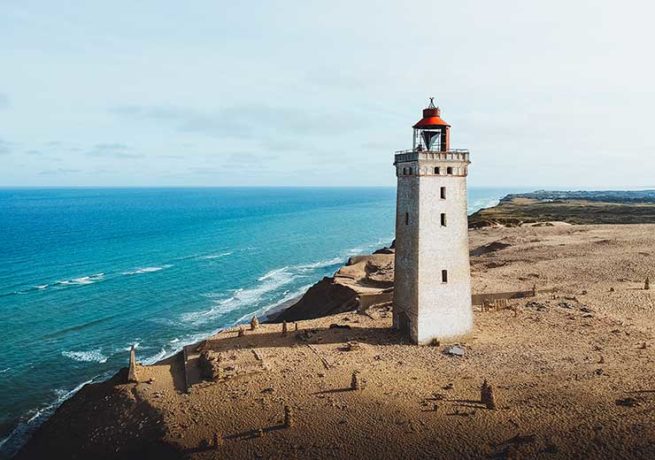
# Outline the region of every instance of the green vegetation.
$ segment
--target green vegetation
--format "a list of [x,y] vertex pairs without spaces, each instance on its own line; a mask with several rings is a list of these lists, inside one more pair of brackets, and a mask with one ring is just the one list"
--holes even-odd
[[655,223],[655,190],[639,191],[539,191],[523,194],[515,194],[504,197],[497,206],[480,210],[469,217],[469,227],[476,228],[498,224],[512,226],[528,223],[559,221],[575,224],[624,224]]

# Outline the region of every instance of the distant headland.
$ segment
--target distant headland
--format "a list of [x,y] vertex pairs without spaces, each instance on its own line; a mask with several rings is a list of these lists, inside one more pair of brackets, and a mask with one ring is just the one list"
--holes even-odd
[[469,228],[476,228],[501,225],[506,226],[516,226],[524,224],[534,224],[557,221],[575,224],[626,224],[655,223],[655,190],[615,191],[553,191],[540,190],[529,193],[509,194],[502,198],[497,206],[480,210],[469,216]]

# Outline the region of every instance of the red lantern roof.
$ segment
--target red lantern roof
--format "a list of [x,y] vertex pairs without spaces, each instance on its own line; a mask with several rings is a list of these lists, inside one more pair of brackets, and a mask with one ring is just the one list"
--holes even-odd
[[430,103],[428,108],[423,109],[423,118],[416,123],[413,127],[415,129],[421,129],[441,127],[450,127],[450,125],[440,117],[440,109],[434,105],[433,98],[430,98]]

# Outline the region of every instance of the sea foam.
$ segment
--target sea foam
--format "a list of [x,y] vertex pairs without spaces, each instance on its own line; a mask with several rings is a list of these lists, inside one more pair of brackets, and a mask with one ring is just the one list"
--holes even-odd
[[20,422],[9,435],[0,441],[0,448],[4,448],[7,443],[9,446],[5,452],[10,456],[16,453],[17,450],[37,427],[51,415],[58,406],[71,397],[85,385],[93,382],[93,378],[78,385],[71,390],[55,390],[56,397],[55,401],[32,412],[27,420]]
[[86,285],[101,281],[104,279],[104,273],[97,273],[92,275],[84,276],[67,280],[61,280],[53,284],[60,286],[65,286]]
[[209,320],[217,318],[233,311],[249,307],[254,308],[262,301],[264,297],[270,294],[295,280],[300,275],[291,267],[286,266],[268,272],[258,278],[259,284],[249,288],[236,290],[231,293],[230,297],[215,301],[214,305],[210,310],[192,312],[183,314],[181,318],[183,322],[188,322],[194,325],[199,325]]
[[108,358],[102,354],[100,349],[94,349],[96,350],[82,351],[62,351],[62,355],[73,360],[83,362],[92,362],[103,363],[107,362]]
[[223,253],[211,254],[200,256],[197,258],[204,260],[212,260],[222,258],[227,256],[232,255],[232,252],[225,252]]
[[137,269],[131,271],[127,271],[122,273],[124,275],[133,275],[149,273],[157,272],[171,267],[173,266],[169,264],[165,264],[167,265],[159,266],[153,266],[137,268]]

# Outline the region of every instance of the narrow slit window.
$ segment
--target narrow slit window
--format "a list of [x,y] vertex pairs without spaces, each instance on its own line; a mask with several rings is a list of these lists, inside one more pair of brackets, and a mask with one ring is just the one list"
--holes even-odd
[[442,283],[447,283],[448,281],[448,272],[447,270],[443,270],[441,271]]
[[409,223],[409,214],[407,211],[405,214],[405,225],[408,225]]
[[409,175],[413,175],[413,168],[411,167],[409,168],[408,169],[408,173]]
[[446,199],[446,187],[440,187],[440,198],[442,199]]
[[435,167],[434,170],[434,174],[436,175],[440,175],[440,167]]
[[447,173],[448,175],[452,175],[453,173],[453,168],[451,167],[447,167]]
[[445,213],[441,213],[440,218],[441,226],[444,227],[446,226],[446,215]]

